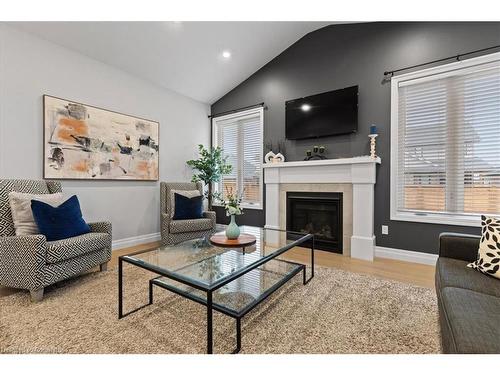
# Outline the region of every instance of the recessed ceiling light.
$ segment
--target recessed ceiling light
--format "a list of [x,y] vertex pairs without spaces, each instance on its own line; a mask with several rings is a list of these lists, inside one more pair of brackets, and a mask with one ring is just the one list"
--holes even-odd
[[310,110],[311,108],[312,107],[308,104],[303,104],[301,107],[302,110],[306,112]]
[[229,59],[231,56],[231,52],[227,50],[226,50],[222,52],[222,56],[227,59]]

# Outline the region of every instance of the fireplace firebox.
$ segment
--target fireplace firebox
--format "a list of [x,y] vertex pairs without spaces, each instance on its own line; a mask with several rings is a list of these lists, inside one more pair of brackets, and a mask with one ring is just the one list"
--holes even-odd
[[[315,238],[315,248],[337,253],[342,253],[342,193],[287,192],[287,204],[286,225],[287,231],[291,231],[314,234]],[[294,238],[294,234],[288,234],[290,239]]]

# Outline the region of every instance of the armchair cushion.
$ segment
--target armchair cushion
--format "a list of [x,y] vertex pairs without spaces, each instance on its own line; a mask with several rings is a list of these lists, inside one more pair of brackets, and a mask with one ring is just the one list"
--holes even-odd
[[63,202],[64,198],[61,192],[50,194],[35,194],[15,192],[13,191],[8,194],[9,201],[15,232],[17,236],[26,235],[39,234],[39,231],[33,216],[31,206],[31,200],[35,199],[36,200],[49,204],[53,206],[57,206]]
[[87,223],[83,219],[78,199],[75,194],[58,207],[53,207],[50,205],[36,200],[32,200],[31,205],[34,217],[41,234],[45,235],[48,241],[55,241],[77,236],[90,232],[91,230]]
[[182,233],[191,232],[204,231],[209,230],[213,228],[213,221],[208,218],[203,218],[199,219],[179,220],[174,220],[170,222],[170,233]]
[[111,247],[111,234],[92,232],[78,236],[60,240],[47,242],[46,245],[47,250],[46,253],[46,262],[49,264],[57,263],[63,261],[102,249]]
[[170,195],[169,199],[170,205],[170,217],[173,218],[175,213],[175,194],[178,194],[183,196],[189,198],[197,197],[202,195],[199,190],[170,190]]
[[176,193],[174,194],[175,202],[175,211],[174,215],[173,220],[178,220],[199,219],[203,217],[203,196],[197,196],[190,198]]

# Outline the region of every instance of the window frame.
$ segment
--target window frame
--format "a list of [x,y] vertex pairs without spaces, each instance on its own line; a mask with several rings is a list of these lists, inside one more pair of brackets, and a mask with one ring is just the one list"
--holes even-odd
[[[264,188],[263,173],[263,152],[264,148],[263,144],[264,136],[264,110],[263,105],[259,107],[240,111],[221,116],[211,118],[212,134],[212,139],[211,139],[213,147],[218,147],[217,134],[218,129],[217,122],[226,120],[238,117],[239,118],[247,116],[248,118],[258,113],[260,120],[259,130],[262,136],[262,141],[260,145],[260,160],[261,164],[259,172],[259,192],[260,204],[250,204],[242,202],[241,206],[245,209],[264,210],[263,192]],[[238,147],[238,161],[240,164],[243,160],[243,148]],[[212,206],[221,207],[223,206],[218,202],[214,202]],[[240,173],[237,173],[237,182],[239,188],[240,180]],[[214,192],[218,192],[219,188],[218,183],[214,187]],[[240,142],[239,138],[237,142]],[[242,169],[241,173],[243,173]]]
[[390,189],[390,219],[397,221],[419,222],[424,223],[455,225],[477,227],[481,227],[480,214],[456,213],[424,213],[416,210],[400,211],[397,206],[398,194],[398,167],[399,157],[398,153],[399,147],[398,139],[399,125],[399,90],[400,84],[408,81],[419,82],[423,82],[435,79],[433,76],[437,75],[441,78],[447,76],[447,72],[451,76],[455,70],[480,70],[482,65],[491,63],[500,62],[500,52],[438,66],[392,77],[391,82],[391,146]]

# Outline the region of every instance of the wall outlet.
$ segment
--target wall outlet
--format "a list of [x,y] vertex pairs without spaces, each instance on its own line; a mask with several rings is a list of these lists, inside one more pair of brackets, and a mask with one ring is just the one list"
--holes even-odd
[[387,235],[388,235],[389,229],[388,231],[388,227],[387,225],[383,225],[382,224],[381,229],[382,234]]

